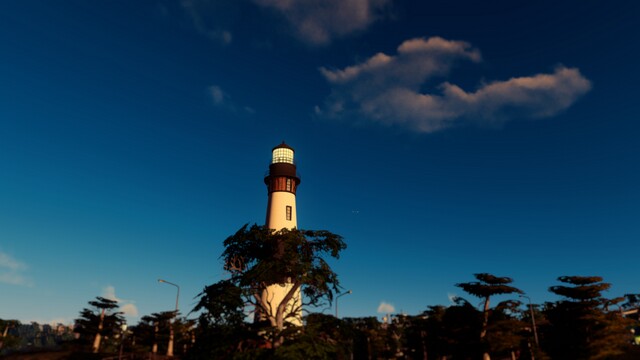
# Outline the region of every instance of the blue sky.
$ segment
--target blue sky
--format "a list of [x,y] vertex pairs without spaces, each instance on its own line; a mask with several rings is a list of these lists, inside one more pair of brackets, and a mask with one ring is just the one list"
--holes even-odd
[[131,323],[143,315],[173,308],[176,288],[157,283],[158,277],[181,285],[180,309],[186,314],[202,288],[225,277],[219,258],[223,240],[246,223],[264,223],[267,195],[262,179],[269,165],[271,148],[284,140],[294,148],[302,182],[298,192],[298,225],[304,229],[326,229],[344,236],[348,248],[334,265],[344,288],[354,292],[339,301],[342,316],[375,316],[381,308],[415,315],[429,305],[448,304],[450,295],[466,296],[453,284],[472,280],[472,273],[487,272],[512,278],[536,303],[554,299],[547,290],[561,275],[600,275],[613,284],[609,297],[638,292],[637,273],[640,165],[638,82],[640,4],[634,1],[596,2],[330,0],[326,1],[245,0],[44,1],[0,2],[0,318],[70,323],[95,295],[120,299]]

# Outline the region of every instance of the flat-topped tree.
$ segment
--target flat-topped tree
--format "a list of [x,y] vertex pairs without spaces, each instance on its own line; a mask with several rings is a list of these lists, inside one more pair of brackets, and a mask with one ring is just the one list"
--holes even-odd
[[93,337],[92,352],[96,353],[100,351],[101,343],[103,338],[112,336],[120,331],[120,325],[124,323],[123,313],[118,311],[119,306],[117,301],[108,299],[101,297],[96,297],[96,300],[89,301],[89,305],[93,306],[93,309],[84,308],[80,313],[80,318],[76,320],[75,332],[79,333],[81,337]]
[[629,320],[623,317],[618,309],[609,309],[610,306],[619,304],[624,298],[608,299],[603,297],[601,293],[611,288],[611,284],[602,282],[603,278],[599,276],[562,276],[557,279],[563,284],[550,287],[549,291],[565,298],[552,303],[546,303],[544,312],[551,326],[548,327],[546,345],[547,351],[553,358],[590,359],[603,359],[614,358],[626,352],[628,347],[628,332]]
[[488,322],[490,303],[490,297],[496,295],[509,294],[513,293],[524,294],[521,290],[512,286],[508,285],[514,281],[508,277],[499,277],[486,273],[477,273],[473,275],[480,281],[465,283],[459,283],[454,285],[461,288],[466,292],[474,296],[484,299],[483,316],[483,320],[482,329],[480,335],[481,339],[485,337]]
[[603,278],[598,276],[562,276],[557,279],[559,281],[566,284],[570,284],[572,286],[560,285],[549,287],[549,291],[561,296],[580,302],[594,301],[599,303],[602,300],[601,293],[609,289],[611,284],[602,282]]

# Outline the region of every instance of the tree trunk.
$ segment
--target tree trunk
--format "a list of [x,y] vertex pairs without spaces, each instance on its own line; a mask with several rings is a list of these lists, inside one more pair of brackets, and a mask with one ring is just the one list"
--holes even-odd
[[101,341],[101,336],[102,338],[101,332],[103,328],[103,324],[106,311],[107,310],[103,308],[101,312],[101,313],[98,326],[98,330],[94,339],[92,350],[93,353],[98,353]]
[[480,335],[480,340],[481,340],[485,337],[487,330],[488,321],[489,313],[490,297],[486,297],[485,300],[483,312],[483,320],[482,327]]
[[4,339],[6,338],[8,334],[8,330],[10,326],[10,325],[7,321],[5,328],[3,332],[2,339],[0,339],[0,349],[2,349],[4,343]]
[[169,357],[171,357],[173,356],[174,334],[174,324],[169,323],[170,329],[169,340],[168,344],[167,353],[166,355]]
[[154,329],[154,339],[152,347],[152,353],[155,355],[157,353],[158,347],[157,341],[159,328],[158,324],[156,322]]

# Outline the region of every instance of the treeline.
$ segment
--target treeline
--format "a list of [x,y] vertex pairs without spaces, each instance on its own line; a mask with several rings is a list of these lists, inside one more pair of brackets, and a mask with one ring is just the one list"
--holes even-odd
[[[319,313],[308,314],[302,327],[287,326],[280,332],[267,323],[247,320],[247,309],[224,298],[206,299],[211,304],[204,304],[198,320],[187,320],[172,312],[156,313],[142,317],[138,324],[127,327],[117,302],[99,297],[89,302],[89,306],[81,311],[73,329],[62,325],[21,324],[16,321],[0,320],[0,349],[4,355],[18,351],[39,351],[49,349],[73,349],[69,359],[93,358],[98,359],[108,356],[117,356],[120,350],[129,359],[144,359],[152,355],[160,358],[167,353],[170,341],[176,357],[186,359],[431,359],[443,360],[470,359],[640,359],[640,346],[635,346],[635,330],[640,324],[637,310],[640,306],[640,296],[632,294],[613,299],[606,298],[601,294],[611,286],[598,276],[562,276],[558,284],[549,288],[551,292],[562,297],[558,301],[532,305],[519,289],[511,286],[511,278],[475,273],[476,281],[456,284],[469,294],[482,300],[477,308],[472,299],[456,298],[453,305],[430,306],[422,313],[413,315],[395,314],[383,321],[373,317],[339,319],[333,316]],[[506,294],[512,298],[491,305],[492,297]],[[271,340],[275,337],[283,337],[284,341],[276,348]]]
[[[558,279],[560,284],[550,287],[551,292],[562,297],[559,301],[531,305],[520,290],[510,285],[511,278],[476,273],[476,281],[456,284],[469,294],[483,300],[479,309],[466,299],[459,296],[451,306],[430,306],[422,313],[415,315],[393,315],[388,322],[380,322],[376,317],[338,319],[330,315],[312,314],[306,316],[304,328],[290,328],[285,331],[286,340],[278,347],[272,346],[266,325],[234,320],[229,308],[216,314],[202,314],[196,342],[187,355],[187,359],[424,359],[448,360],[465,359],[555,359],[561,360],[602,359],[640,359],[640,347],[635,346],[635,331],[639,324],[637,311],[640,298],[633,294],[613,299],[604,298],[601,293],[611,286],[598,276],[563,276]],[[514,297],[490,306],[491,296],[509,294]],[[217,304],[214,308],[220,310],[224,308]]]
[[17,350],[26,351],[40,351],[44,350],[57,349],[74,340],[76,336],[73,331],[73,327],[62,324],[53,325],[47,324],[40,324],[36,322],[32,322],[28,324],[23,324],[17,320],[6,320],[0,319],[0,356]]

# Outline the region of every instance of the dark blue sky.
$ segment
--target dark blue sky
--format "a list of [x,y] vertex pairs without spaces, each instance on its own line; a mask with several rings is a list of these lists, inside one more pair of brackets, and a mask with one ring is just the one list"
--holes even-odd
[[344,236],[349,247],[334,265],[344,288],[354,293],[340,302],[342,316],[376,316],[380,307],[417,314],[429,305],[448,304],[450,295],[466,296],[453,284],[472,280],[472,273],[487,272],[510,277],[536,302],[554,299],[546,289],[561,275],[600,275],[613,284],[610,297],[638,291],[634,264],[639,247],[640,190],[638,81],[640,5],[634,1],[595,2],[330,0],[290,3],[282,0],[86,1],[21,1],[0,3],[0,318],[70,322],[95,295],[114,296],[122,301],[132,321],[145,314],[171,308],[175,289],[155,282],[160,277],[182,285],[181,311],[189,311],[200,289],[224,277],[219,258],[223,240],[245,223],[264,223],[267,197],[262,179],[270,161],[271,148],[284,140],[294,148],[302,182],[298,192],[298,221],[300,228],[329,230]]

